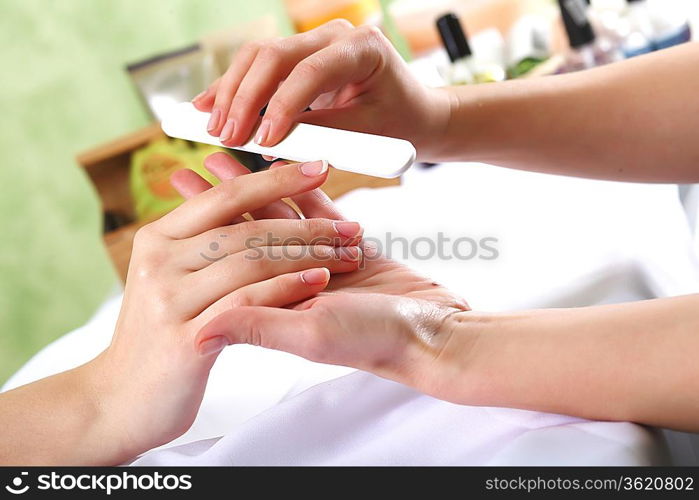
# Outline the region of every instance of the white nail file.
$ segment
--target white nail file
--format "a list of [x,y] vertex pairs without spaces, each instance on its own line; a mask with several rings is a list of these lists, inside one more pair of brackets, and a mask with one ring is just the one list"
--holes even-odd
[[261,147],[252,140],[241,146],[231,147],[223,145],[218,138],[210,135],[207,131],[207,126],[210,115],[195,108],[192,104],[187,102],[174,105],[165,115],[161,125],[164,132],[171,137],[223,147],[261,154],[297,162],[324,160],[337,169],[384,178],[394,178],[399,176],[412,165],[416,157],[416,150],[410,142],[399,139],[324,127],[301,123],[296,125],[283,141],[272,147]]

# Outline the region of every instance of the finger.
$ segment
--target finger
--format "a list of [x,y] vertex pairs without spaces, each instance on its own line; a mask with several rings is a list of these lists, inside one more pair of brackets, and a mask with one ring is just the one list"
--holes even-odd
[[211,188],[213,186],[197,173],[190,169],[182,169],[173,173],[170,178],[170,182],[174,188],[178,191],[180,195],[187,199],[191,198]]
[[196,96],[192,100],[192,104],[199,110],[205,112],[211,112],[219,84],[220,84],[221,78],[217,78],[208,88]]
[[263,220],[247,221],[237,224],[214,229],[202,234],[186,240],[178,247],[178,258],[180,267],[193,271],[199,270],[230,255],[255,247],[268,246],[310,245],[343,246],[353,246],[360,243],[362,234],[361,225],[355,222],[337,221],[326,219],[303,219],[289,220],[269,219]]
[[226,225],[233,219],[243,214],[262,208],[272,202],[312,190],[321,185],[327,178],[327,162],[319,161],[309,163],[289,165],[275,169],[241,176],[227,180],[216,186],[187,201],[153,223],[153,227],[165,235],[177,239],[188,238],[214,228]]
[[212,135],[219,136],[226,121],[233,97],[237,91],[240,83],[252,64],[259,50],[260,46],[259,42],[253,42],[245,45],[237,52],[231,64],[222,77],[218,86],[211,112],[211,116],[207,126],[208,132]]
[[206,321],[212,319],[218,315],[234,307],[249,306],[284,307],[310,298],[325,289],[330,279],[330,271],[326,268],[314,268],[305,271],[286,274],[241,288],[224,297],[206,309],[200,316]]
[[[213,186],[200,175],[189,169],[185,169],[174,173],[169,180],[173,186],[185,199],[189,199],[209,189]],[[245,168],[230,156],[224,153],[215,153],[214,155],[224,156],[231,162],[226,164],[230,168]],[[240,216],[233,219],[230,223],[234,224],[247,221],[244,217]],[[204,160],[205,167],[208,160],[212,155],[211,155]]]
[[264,132],[264,140],[258,143],[264,146],[273,146],[284,137],[302,112],[322,94],[338,89],[348,84],[366,80],[376,71],[383,59],[381,51],[377,50],[374,40],[384,37],[373,28],[360,28],[345,38],[311,55],[299,63],[280,86],[270,101],[265,115],[258,130]]
[[227,145],[240,145],[247,141],[258,120],[260,111],[268,102],[280,84],[300,61],[331,43],[340,36],[353,28],[347,21],[333,21],[313,30],[287,38],[270,41],[258,45],[253,61],[247,64],[245,72],[240,71],[236,65],[231,66],[235,75],[226,85],[234,86],[235,90],[220,88],[221,98],[217,95],[214,111],[220,109],[222,117],[220,135],[222,142]]
[[[232,179],[242,175],[246,175],[251,173],[249,169],[238,162],[225,153],[215,153],[205,159],[204,164],[207,169],[216,177],[222,181]],[[253,218],[258,220],[265,219],[300,219],[298,213],[285,202],[279,200],[273,202],[266,206],[250,213]]]
[[267,280],[279,275],[307,270],[312,268],[325,267],[332,273],[345,273],[357,270],[361,264],[362,254],[360,247],[331,247],[322,245],[310,246],[293,245],[284,247],[272,246],[254,248],[225,257],[199,271],[186,275],[177,299],[179,311],[183,311],[186,316],[193,318],[202,313],[207,307],[238,289],[252,284]]
[[227,310],[206,324],[195,337],[195,349],[202,355],[209,355],[207,347],[213,345],[249,344],[288,352],[312,359],[317,346],[326,344],[317,342],[321,337],[317,312],[312,309],[302,311],[265,307],[256,307],[242,306]]
[[[313,218],[326,219],[341,221],[346,220],[334,203],[325,193],[322,189],[318,188],[292,197],[291,200],[297,205],[303,216],[309,219]],[[276,162],[269,167],[272,169],[288,164],[285,162]]]

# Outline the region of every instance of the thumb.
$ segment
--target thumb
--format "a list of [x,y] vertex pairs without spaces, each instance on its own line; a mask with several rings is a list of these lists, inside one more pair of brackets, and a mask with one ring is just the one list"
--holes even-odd
[[212,320],[201,329],[195,339],[196,348],[201,355],[207,356],[219,351],[227,345],[236,344],[249,344],[287,352],[308,358],[313,352],[313,340],[315,331],[312,310],[301,311],[259,306],[241,306],[229,310],[221,314]]

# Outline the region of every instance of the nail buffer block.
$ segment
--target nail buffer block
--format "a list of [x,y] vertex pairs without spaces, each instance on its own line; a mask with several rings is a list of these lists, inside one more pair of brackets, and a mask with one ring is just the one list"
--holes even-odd
[[394,178],[399,176],[412,165],[416,157],[415,147],[409,142],[399,139],[324,127],[301,123],[296,125],[283,141],[272,147],[261,147],[251,140],[241,146],[231,147],[223,145],[218,138],[210,135],[206,130],[210,114],[199,111],[189,102],[173,105],[162,121],[162,129],[170,137],[271,156],[297,162],[324,160],[337,169],[383,178]]

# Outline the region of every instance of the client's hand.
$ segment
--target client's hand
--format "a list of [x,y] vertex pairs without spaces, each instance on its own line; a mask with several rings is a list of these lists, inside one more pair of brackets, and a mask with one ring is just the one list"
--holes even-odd
[[[277,307],[305,300],[326,287],[330,273],[355,271],[362,255],[356,244],[360,231],[358,224],[341,225],[328,219],[244,221],[241,215],[261,209],[285,214],[280,199],[308,191],[322,184],[326,177],[327,164],[314,162],[226,180],[219,185],[191,198],[177,209],[140,230],[135,239],[122,308],[113,340],[109,348],[92,363],[91,372],[97,376],[96,389],[100,410],[113,425],[110,437],[125,436],[120,455],[124,459],[169,441],[186,431],[192,423],[200,405],[209,372],[219,352],[229,342],[216,338],[195,342],[195,335],[212,318],[239,305]],[[172,183],[196,187],[199,178],[191,171],[182,171],[175,175]]]
[[[396,262],[376,254],[362,242],[365,257],[362,268],[354,273],[333,277],[325,291],[285,309],[252,305],[230,309],[208,324],[195,339],[202,350],[210,343],[247,343],[290,352],[315,361],[351,366],[373,372],[379,375],[430,391],[429,382],[423,379],[430,365],[439,354],[445,341],[441,326],[451,313],[469,310],[466,302],[443,287]],[[332,203],[320,189],[291,198],[308,217],[343,219]],[[222,155],[209,158],[217,164],[214,174],[227,178],[246,174]],[[177,186],[186,195],[208,187],[201,178]]]

